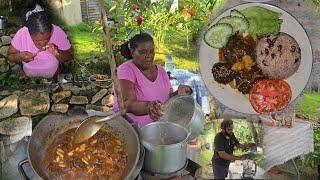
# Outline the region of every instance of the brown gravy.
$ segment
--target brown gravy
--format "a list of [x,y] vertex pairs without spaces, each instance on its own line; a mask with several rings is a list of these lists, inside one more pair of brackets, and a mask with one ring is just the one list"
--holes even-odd
[[57,136],[46,150],[44,161],[46,171],[49,179],[108,179],[117,180],[123,179],[124,171],[128,162],[128,155],[125,149],[123,141],[109,130],[101,130],[91,138],[80,144],[73,144],[72,142],[75,130],[75,127]]

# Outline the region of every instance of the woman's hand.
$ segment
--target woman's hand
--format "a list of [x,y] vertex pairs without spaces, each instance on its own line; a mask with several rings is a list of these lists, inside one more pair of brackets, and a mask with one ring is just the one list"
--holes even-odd
[[19,57],[21,60],[22,61],[27,63],[34,60],[33,58],[37,55],[36,54],[26,51],[22,52],[19,52]]
[[183,94],[191,95],[192,94],[192,90],[191,87],[190,87],[186,85],[179,85],[177,92],[177,95],[185,95]]
[[164,111],[164,107],[163,103],[162,103],[159,101],[153,101],[148,103],[148,113],[151,118],[151,119],[155,120],[159,120],[162,115],[163,117]]
[[47,50],[53,55],[56,57],[59,55],[59,51],[57,46],[54,44],[51,43],[45,46],[46,51]]

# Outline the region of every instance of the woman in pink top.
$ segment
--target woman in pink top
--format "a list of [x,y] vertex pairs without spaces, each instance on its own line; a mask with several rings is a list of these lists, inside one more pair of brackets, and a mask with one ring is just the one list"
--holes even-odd
[[21,63],[23,67],[23,74],[34,77],[52,77],[58,73],[59,62],[68,61],[73,58],[71,50],[71,46],[66,34],[61,28],[52,24],[49,16],[40,5],[36,5],[34,9],[27,12],[25,16],[26,26],[20,29],[16,34],[13,39],[10,47],[8,51],[8,58],[10,62],[17,63]]
[[[117,75],[119,79],[124,99],[125,107],[128,113],[129,118],[140,127],[160,118],[163,113],[163,104],[172,96],[178,94],[191,94],[192,92],[191,88],[184,85],[180,85],[177,91],[173,92],[168,76],[164,68],[159,65],[155,65],[153,61],[155,55],[153,38],[148,34],[142,33],[136,35],[121,47],[121,54],[125,57],[130,60],[120,65],[117,69]],[[114,106],[114,110],[118,111],[117,99],[115,97]]]

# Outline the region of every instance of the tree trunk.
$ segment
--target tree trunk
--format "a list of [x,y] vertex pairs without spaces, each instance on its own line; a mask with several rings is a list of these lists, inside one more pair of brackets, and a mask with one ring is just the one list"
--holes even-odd
[[115,93],[116,97],[117,95],[117,99],[119,106],[119,110],[123,116],[125,114],[124,103],[121,88],[119,80],[116,75],[116,63],[114,57],[112,46],[111,38],[109,29],[106,24],[107,20],[106,10],[105,9],[103,0],[99,0],[100,10],[103,28],[105,44],[107,56],[107,59],[109,63],[111,72],[111,77],[113,81]]

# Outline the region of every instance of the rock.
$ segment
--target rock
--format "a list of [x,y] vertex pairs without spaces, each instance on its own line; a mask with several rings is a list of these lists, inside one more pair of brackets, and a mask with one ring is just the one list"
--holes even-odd
[[4,56],[5,57],[7,57],[7,53],[9,48],[9,46],[2,46],[0,49],[0,54]]
[[10,67],[16,65],[20,65],[18,64],[13,62],[7,61],[9,63]]
[[92,104],[94,104],[98,101],[109,92],[108,91],[107,89],[102,89],[92,97],[91,105]]
[[101,100],[101,104],[107,106],[112,107],[114,103],[114,95],[110,94],[106,96]]
[[7,90],[4,90],[0,91],[0,93],[1,96],[6,96],[10,95],[10,92]]
[[4,163],[8,158],[6,155],[4,145],[2,141],[0,141],[0,164]]
[[85,112],[85,107],[81,106],[72,106],[74,107],[70,108],[70,110],[68,110],[67,114],[70,116],[82,114],[86,113]]
[[100,88],[98,89],[95,85],[90,83],[91,84],[82,84],[81,88],[80,89],[79,95],[84,96],[91,97],[97,93],[100,89]]
[[114,94],[114,92],[113,85],[108,89],[109,93],[110,94]]
[[32,119],[28,117],[19,117],[17,118],[10,118],[0,122],[0,134],[9,135],[13,135],[25,132],[28,128],[28,125]]
[[50,92],[56,92],[60,87],[58,83],[55,83],[50,85],[50,89],[53,90]]
[[1,141],[6,145],[12,144],[18,142],[26,136],[31,136],[32,132],[32,126],[33,120],[29,120],[31,121],[28,121],[28,125],[26,126],[26,130],[21,133],[13,135],[4,135],[0,134],[0,141]]
[[10,116],[18,112],[18,96],[16,95],[12,95],[5,98],[0,101],[0,119],[2,119]]
[[61,91],[57,93],[55,93],[53,94],[52,99],[55,103],[57,103],[63,99],[71,96],[71,91]]
[[70,100],[70,104],[78,104],[76,105],[88,104],[88,98],[85,96],[72,96]]
[[0,58],[0,65],[7,64],[7,62],[6,58]]
[[19,96],[23,95],[25,93],[23,91],[17,90],[12,93],[13,94]]
[[12,40],[13,39],[9,36],[2,36],[1,39],[2,45],[10,45]]
[[19,103],[20,113],[23,115],[29,115],[34,116],[36,115],[48,113],[48,112],[50,108],[50,101],[49,94],[46,92],[38,92],[34,91],[36,92],[30,92],[23,95],[19,98]]
[[6,145],[4,145],[4,151],[5,149],[4,153],[5,151],[5,156],[9,157],[8,158],[13,155],[16,150],[18,146],[19,142],[17,142],[12,144]]
[[0,58],[0,72],[7,72],[10,68],[10,67],[6,59],[4,58]]
[[107,106],[100,106],[88,104],[86,107],[86,110],[91,110],[91,109],[96,111],[107,112],[113,109]]
[[82,84],[81,88],[84,90],[98,90],[96,92],[100,89],[102,88],[98,88],[94,83],[90,83],[88,84]]
[[69,105],[67,104],[54,104],[51,109],[53,112],[66,113],[68,111]]
[[11,67],[11,71],[14,73],[20,73],[22,69],[20,65],[19,64],[15,64]]
[[68,84],[61,84],[62,89],[65,91],[71,91],[74,95],[78,95],[79,94],[81,89],[77,86],[74,85],[70,83],[66,83]]

